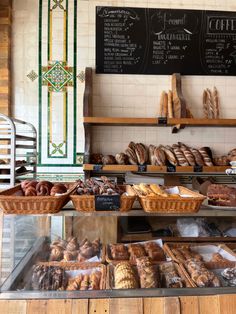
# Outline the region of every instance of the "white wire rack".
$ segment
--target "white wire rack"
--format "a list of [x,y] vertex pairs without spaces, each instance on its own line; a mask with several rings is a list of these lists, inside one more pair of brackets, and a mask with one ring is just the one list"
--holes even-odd
[[31,174],[35,177],[36,175],[37,153],[37,133],[35,127],[30,123],[20,120],[12,118],[2,114],[0,114],[0,189],[4,189],[9,187],[13,187],[16,183],[16,178],[20,176]]

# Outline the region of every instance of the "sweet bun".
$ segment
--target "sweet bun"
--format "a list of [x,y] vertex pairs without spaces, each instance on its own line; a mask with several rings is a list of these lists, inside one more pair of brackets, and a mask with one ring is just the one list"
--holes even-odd
[[47,181],[40,181],[36,186],[37,195],[40,196],[46,196],[50,195],[50,192],[53,186],[53,184],[51,182]]
[[67,189],[65,185],[61,183],[55,183],[57,184],[53,184],[55,185],[51,188],[50,195],[53,196],[57,194],[63,194],[67,192]]

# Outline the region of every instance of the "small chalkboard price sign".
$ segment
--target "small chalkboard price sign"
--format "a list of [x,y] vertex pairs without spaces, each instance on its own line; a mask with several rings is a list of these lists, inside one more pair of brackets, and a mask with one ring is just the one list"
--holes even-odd
[[180,73],[184,75],[236,75],[236,12],[228,11],[218,11],[154,8],[110,7],[102,7],[96,7],[96,73],[103,73],[126,74],[165,74]]
[[120,195],[96,195],[95,198],[95,210],[98,211],[115,211],[119,210],[120,206]]

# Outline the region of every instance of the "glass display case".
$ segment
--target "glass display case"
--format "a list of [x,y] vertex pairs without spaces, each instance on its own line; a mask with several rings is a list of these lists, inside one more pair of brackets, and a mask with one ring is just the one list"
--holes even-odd
[[[216,211],[202,208],[197,214],[183,217],[177,214],[173,215],[148,214],[139,209],[128,212],[94,212],[86,213],[75,211],[72,205],[67,205],[60,213],[52,215],[2,215],[1,265],[1,291],[0,298],[20,299],[69,298],[94,298],[170,296],[193,295],[226,294],[235,293],[236,288],[221,276],[223,269],[236,266],[236,246],[234,234],[230,234],[236,225],[236,220],[232,211],[219,211],[216,218]],[[148,242],[154,242],[163,247],[165,259],[156,263],[158,288],[140,288],[142,275],[138,271],[135,275],[139,276],[138,285],[130,289],[115,289],[114,273],[116,266],[120,261],[112,260],[110,244],[119,243],[127,245],[139,242],[143,245]],[[212,267],[211,271],[218,277],[220,283],[218,287],[200,287],[192,284],[192,279],[185,266],[173,257],[169,250],[165,248],[166,244],[170,249],[187,242],[193,246],[197,244],[203,246],[208,245],[218,247],[217,252],[223,253],[222,249],[226,251],[225,255],[231,262],[220,267]],[[173,284],[167,289],[167,281],[163,280],[162,267],[165,263],[174,263],[177,274],[183,282],[180,288]],[[74,286],[72,280],[80,275],[89,277],[86,288],[82,285]],[[100,282],[97,287],[90,275],[100,271]],[[187,218],[192,220],[186,221],[192,229],[183,231],[182,227]],[[204,234],[203,229],[196,229],[196,225],[209,227],[208,233]],[[57,275],[62,270],[64,278]],[[133,270],[137,271],[137,266],[132,265]],[[86,255],[86,251],[90,256]]]

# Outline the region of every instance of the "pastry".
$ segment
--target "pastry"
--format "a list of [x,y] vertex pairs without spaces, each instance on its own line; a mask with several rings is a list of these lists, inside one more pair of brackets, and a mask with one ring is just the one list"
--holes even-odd
[[36,188],[37,196],[46,196],[50,195],[51,187],[52,189],[53,185],[51,182],[47,181],[41,181],[37,183]]
[[24,193],[25,191],[28,187],[31,187],[36,188],[36,187],[38,183],[38,181],[32,180],[25,180],[21,182],[21,188],[23,191]]
[[89,275],[85,274],[87,275],[84,275],[82,281],[81,280],[80,290],[88,290],[89,284]]
[[140,287],[143,288],[157,288],[158,286],[157,278],[157,274],[156,270],[153,265],[149,257],[140,257],[142,258],[137,258],[137,266],[140,282]]
[[31,283],[33,290],[63,290],[66,288],[68,279],[65,272],[63,268],[52,266],[37,265],[33,266],[33,271],[31,281]]
[[103,155],[101,154],[91,154],[90,161],[91,164],[100,164],[104,163],[102,161]]
[[126,246],[123,244],[112,244],[111,243],[110,248],[112,259],[117,260],[129,260],[129,255],[127,246]]
[[123,165],[127,165],[129,162],[129,158],[126,154],[122,153],[118,153],[120,154],[116,154],[115,157],[117,164]]
[[236,148],[233,149],[229,152],[227,156],[229,161],[236,161]]
[[100,289],[101,273],[97,271],[95,272],[93,272],[90,276],[89,281],[89,285],[88,290],[98,290]]
[[129,161],[129,163],[133,165],[137,165],[138,163],[137,154],[136,156],[135,150],[131,149],[133,148],[128,147],[125,151],[125,153],[128,157]]
[[232,267],[234,268],[227,268],[222,271],[221,274],[224,279],[227,283],[228,286],[236,286],[236,267]]
[[224,166],[229,165],[228,157],[226,156],[222,156],[220,157],[214,157],[213,160],[214,165],[219,166]]
[[184,282],[177,272],[175,268],[174,263],[170,262],[166,263],[164,263],[159,265],[159,268],[161,276],[161,280],[162,282],[164,287],[169,288],[182,288],[185,286]]
[[146,253],[143,246],[140,244],[129,244],[128,247],[128,251],[130,255],[130,262],[136,264],[136,262],[137,258],[141,257],[146,256]]
[[220,287],[220,282],[219,280],[214,273],[206,268],[203,262],[199,261],[197,261],[194,259],[190,259],[185,262],[185,266],[187,269],[192,279],[198,287]]
[[27,186],[29,187],[25,188],[24,193],[25,196],[37,196],[37,192],[35,188],[36,187],[31,186]]
[[140,143],[137,143],[135,146],[135,151],[137,158],[139,166],[140,165],[145,165],[143,164],[147,163],[148,159],[148,153],[146,148],[144,144]]
[[82,275],[79,275],[74,278],[69,280],[68,285],[66,289],[67,290],[73,291],[80,290],[80,288],[83,277]]
[[91,242],[87,240],[87,241],[82,244],[84,245],[80,245],[78,259],[79,262],[82,262],[91,258],[96,255],[95,253]]
[[63,257],[63,261],[68,262],[68,261],[72,261],[76,260],[77,254],[78,254],[77,251],[73,251],[65,250],[63,254],[64,254]]
[[116,164],[116,160],[114,156],[112,155],[105,155],[104,157],[103,155],[102,161],[103,165],[109,165]]
[[61,261],[63,258],[64,253],[62,252],[64,252],[62,248],[58,247],[55,246],[51,251],[50,257],[50,261]]
[[135,275],[134,271],[131,265],[127,262],[120,262],[115,266],[114,273],[114,283],[115,289],[133,289],[138,288],[138,282]]
[[153,242],[147,242],[145,243],[144,244],[144,248],[149,258],[153,261],[162,261],[166,260],[165,255],[163,250],[157,243]]
[[236,188],[221,184],[210,184],[208,187],[207,191],[208,203],[212,205],[221,206],[226,206],[231,207],[236,206]]
[[55,196],[57,194],[63,194],[67,192],[67,189],[65,185],[61,183],[56,183],[56,185],[55,183],[51,189],[50,194],[51,196]]

